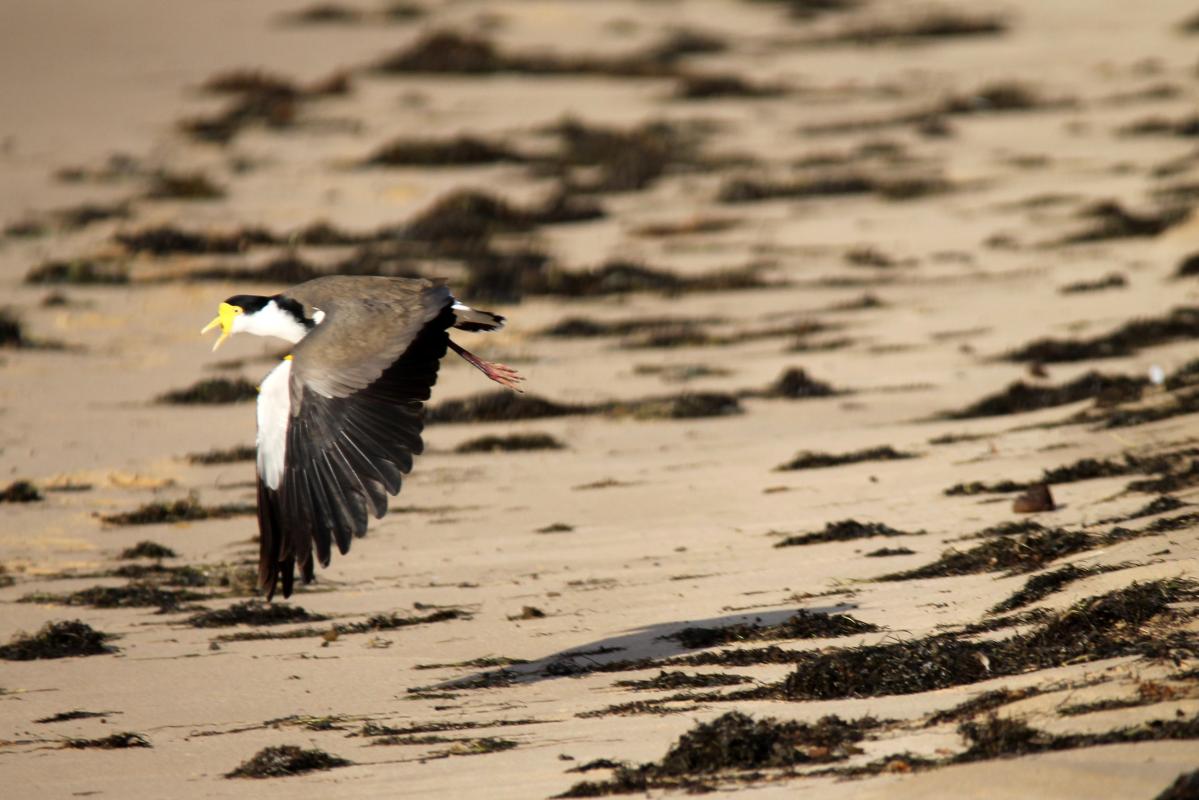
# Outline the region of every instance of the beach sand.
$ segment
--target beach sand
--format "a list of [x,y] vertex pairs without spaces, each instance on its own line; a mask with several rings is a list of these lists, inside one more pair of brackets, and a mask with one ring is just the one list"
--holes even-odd
[[[0,504],[0,643],[72,619],[108,635],[109,654],[1,662],[0,783],[20,797],[535,797],[588,792],[873,798],[943,797],[1152,798],[1199,762],[1196,488],[1196,284],[1185,259],[1198,250],[1195,37],[1180,26],[1197,9],[1185,2],[780,3],[719,0],[423,3],[393,14],[360,1],[342,21],[297,20],[298,3],[11,0],[0,7],[0,303],[21,330],[0,339],[0,488],[27,479],[42,499]],[[552,400],[554,416],[449,422],[446,403],[496,388],[452,355],[442,365],[422,454],[387,516],[280,607],[307,611],[283,625],[196,626],[206,609],[248,608],[257,554],[252,460],[194,464],[190,456],[254,443],[253,388],[284,350],[280,342],[237,336],[215,355],[198,332],[230,294],[278,292],[305,275],[342,270],[448,276],[462,300],[509,317],[502,333],[456,340],[525,374],[528,399]],[[268,746],[316,747],[353,765],[252,782],[225,775]],[[717,744],[682,768],[666,752],[745,713],[780,742],[740,756]],[[133,525],[103,518],[179,500],[185,512],[229,506],[230,517]],[[162,395],[211,379],[244,380],[241,402],[170,404]],[[205,83],[236,69],[288,80],[254,92],[215,94]],[[458,453],[473,439],[546,433],[554,448]],[[833,714],[858,732],[819,740],[783,723],[814,723]],[[1056,509],[1017,514],[1015,497],[1048,481]],[[1036,575],[1058,578],[1040,597],[995,610]],[[121,552],[149,540],[177,556],[122,561]],[[845,630],[800,632],[812,615],[848,615]],[[150,746],[103,748],[87,742],[128,731]],[[438,204],[477,191],[508,206]],[[74,592],[121,586],[108,608]],[[662,673],[686,673],[672,688],[635,688]],[[630,768],[572,771],[601,758]],[[397,52],[406,73],[377,68]]]

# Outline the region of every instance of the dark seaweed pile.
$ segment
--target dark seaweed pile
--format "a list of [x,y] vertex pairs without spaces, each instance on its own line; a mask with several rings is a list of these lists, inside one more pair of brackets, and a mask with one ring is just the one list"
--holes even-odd
[[[1179,341],[1189,341],[1199,336],[1199,307],[1178,307],[1162,316],[1136,319],[1122,325],[1109,333],[1085,339],[1065,339],[1045,338],[1036,340],[1005,355],[1008,360],[1020,362],[1058,363],[1132,355],[1143,348]],[[1096,380],[1103,376],[1088,372],[1089,379]],[[1118,380],[1118,376],[1102,378],[1108,381]],[[1127,382],[1133,379],[1123,378]]]
[[863,622],[845,614],[824,614],[800,610],[779,624],[764,625],[759,622],[743,623],[714,628],[688,627],[662,637],[672,640],[689,649],[712,647],[737,642],[788,639],[832,638],[879,630],[877,626]]
[[111,635],[97,631],[79,620],[46,623],[35,635],[17,634],[8,644],[0,645],[0,659],[15,660],[55,659],[67,657],[96,655],[117,652],[115,648],[104,643]]
[[238,516],[255,514],[257,510],[254,504],[226,504],[215,506],[203,506],[194,495],[171,502],[152,502],[132,511],[100,516],[104,522],[117,525],[139,525],[158,524],[211,519],[224,519]]
[[923,531],[911,532],[897,530],[883,523],[864,523],[849,519],[826,524],[824,530],[798,535],[789,536],[774,545],[777,547],[785,547],[837,541],[845,541],[882,536],[889,537],[923,534]]
[[350,766],[353,762],[314,748],[306,750],[294,745],[284,745],[265,748],[224,776],[228,778],[262,778],[283,777]]
[[832,467],[869,461],[885,461],[915,458],[917,454],[897,451],[892,446],[882,446],[847,453],[835,454],[806,451],[799,453],[790,461],[775,468],[776,471],[789,471]]

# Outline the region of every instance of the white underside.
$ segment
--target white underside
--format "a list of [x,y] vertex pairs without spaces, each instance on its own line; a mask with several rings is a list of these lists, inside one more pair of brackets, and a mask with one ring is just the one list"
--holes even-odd
[[286,453],[286,436],[290,415],[290,376],[292,361],[288,359],[281,362],[262,382],[257,402],[257,473],[268,488],[277,491],[282,478]]

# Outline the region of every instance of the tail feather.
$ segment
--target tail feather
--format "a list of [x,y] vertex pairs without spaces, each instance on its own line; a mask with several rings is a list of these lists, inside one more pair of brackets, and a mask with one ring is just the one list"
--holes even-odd
[[456,301],[452,307],[455,317],[454,328],[472,332],[490,332],[498,330],[504,327],[505,320],[503,316],[490,312],[472,308]]

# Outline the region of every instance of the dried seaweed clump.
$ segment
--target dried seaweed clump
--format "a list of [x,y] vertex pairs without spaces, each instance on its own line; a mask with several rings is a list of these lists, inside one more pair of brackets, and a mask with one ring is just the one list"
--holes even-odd
[[1143,348],[1180,341],[1189,341],[1199,336],[1199,307],[1177,307],[1164,316],[1135,319],[1106,334],[1086,339],[1061,339],[1047,338],[1036,340],[1006,355],[1008,361],[1022,362],[1057,363],[1132,355]]
[[589,406],[558,403],[532,395],[500,391],[476,394],[466,398],[447,400],[427,409],[425,421],[433,423],[492,422],[537,419],[577,414],[588,413],[592,410]]
[[145,540],[133,546],[125,549],[117,557],[122,560],[130,560],[142,558],[158,559],[178,557],[173,549],[149,540]]
[[257,452],[256,445],[240,445],[226,449],[216,449],[201,453],[192,453],[187,456],[188,463],[199,465],[211,465],[233,463],[255,460]]
[[326,620],[325,616],[308,612],[301,607],[280,603],[265,603],[255,600],[250,600],[238,603],[223,609],[217,609],[200,612],[187,619],[188,624],[198,628],[227,627],[238,625],[250,625],[254,626],[275,625]]
[[1017,535],[994,538],[966,551],[949,548],[937,561],[919,568],[886,575],[877,580],[894,581],[973,574],[1002,570],[1018,573],[1034,570],[1058,558],[1098,546],[1101,538],[1085,532],[1060,529],[1036,529]]
[[787,471],[826,468],[869,461],[889,461],[916,458],[917,454],[898,451],[889,445],[850,452],[835,454],[810,451],[804,451],[798,454],[790,461],[775,468],[775,471]]
[[717,201],[724,203],[742,203],[781,199],[799,199],[817,197],[872,194],[891,200],[905,200],[948,192],[953,187],[946,179],[937,175],[913,174],[881,174],[859,170],[819,172],[785,180],[745,178],[736,178],[726,181],[718,190]]
[[829,699],[918,693],[1052,667],[1119,656],[1160,654],[1182,643],[1177,635],[1163,634],[1158,624],[1174,615],[1170,605],[1197,597],[1195,582],[1179,579],[1166,579],[1132,585],[1077,602],[1067,610],[1054,614],[1031,631],[998,641],[965,641],[955,634],[936,634],[915,640],[800,654],[795,670],[778,689],[783,697],[794,700]]
[[133,732],[121,732],[104,737],[92,739],[78,738],[69,738],[63,744],[63,748],[78,749],[116,749],[139,748],[152,748],[151,742],[142,734]]
[[[644,189],[669,169],[678,166],[698,166],[701,160],[698,152],[699,136],[694,130],[676,123],[666,122],[649,122],[633,128],[623,129],[593,126],[569,117],[548,130],[561,141],[559,151],[541,167],[557,172],[570,184],[582,190],[596,192],[620,192]],[[573,171],[579,168],[587,168],[590,177],[577,177]]]
[[1103,201],[1083,210],[1080,215],[1090,221],[1087,226],[1076,232],[1063,237],[1055,243],[1062,245],[1096,242],[1127,238],[1145,238],[1154,237],[1184,221],[1189,213],[1189,206],[1170,207],[1139,213],[1129,211],[1116,201]]
[[454,452],[460,454],[525,451],[536,450],[557,450],[566,448],[563,443],[549,434],[543,433],[531,432],[512,434],[504,436],[496,435],[483,436],[463,442],[454,448]]
[[258,389],[254,384],[243,378],[231,379],[221,377],[202,380],[188,388],[166,392],[156,400],[161,403],[176,404],[222,404],[249,401],[257,399]]
[[171,502],[154,502],[146,504],[133,511],[101,516],[102,521],[110,524],[123,525],[139,525],[158,524],[211,519],[224,519],[256,513],[256,506],[249,504],[224,504],[216,506],[203,506],[194,495]]
[[742,412],[742,408],[737,398],[733,395],[716,392],[684,392],[679,394],[661,397],[654,397],[628,401],[616,401],[601,407],[602,412],[610,416],[619,417],[629,417],[640,420],[671,419],[693,419],[734,415]]
[[363,161],[364,165],[385,166],[454,166],[526,161],[526,159],[510,148],[475,136],[466,134],[446,139],[400,137],[390,141],[380,147]]
[[18,634],[12,638],[8,644],[0,645],[0,659],[20,661],[106,654],[116,652],[116,648],[104,644],[112,635],[97,631],[79,620],[46,623],[37,633],[32,635]]
[[757,392],[748,392],[746,396],[752,396],[768,398],[801,399],[832,396],[842,393],[830,385],[812,377],[802,368],[793,367],[787,369],[770,385],[764,389]]
[[353,762],[317,749],[305,749],[292,745],[266,747],[235,769],[225,775],[226,778],[264,778],[283,777],[350,766]]
[[180,121],[179,129],[198,140],[225,145],[245,128],[254,125],[275,129],[284,129],[297,124],[301,103],[319,98],[347,94],[350,90],[349,73],[336,72],[307,86],[301,86],[286,78],[257,70],[240,69],[215,75],[204,84],[204,89],[212,93],[236,95],[235,99],[224,109],[211,115],[194,117]]
[[44,497],[34,484],[25,480],[19,480],[11,483],[6,487],[0,490],[0,503],[27,503],[41,501]]
[[849,721],[828,715],[814,723],[782,722],[773,718],[754,719],[735,710],[708,722],[698,724],[679,738],[659,762],[643,764],[637,767],[618,766],[610,780],[579,782],[558,797],[595,797],[600,795],[643,793],[652,788],[686,788],[693,791],[710,791],[714,788],[705,779],[725,771],[746,771],[843,761],[862,750],[855,745],[881,723],[870,717]]
[[37,285],[118,285],[130,283],[127,267],[122,263],[114,262],[98,259],[49,260],[29,270],[24,279],[25,283]]
[[844,541],[883,536],[888,537],[915,535],[924,531],[910,532],[897,530],[883,523],[864,523],[851,519],[826,524],[823,530],[799,535],[789,536],[774,545],[777,547],[796,546],[835,541]]
[[965,12],[946,8],[915,9],[896,15],[851,20],[830,34],[816,37],[811,41],[820,44],[847,44],[867,46],[929,42],[947,38],[993,36],[1005,33],[1010,28],[1004,17],[994,14]]
[[157,607],[161,613],[175,610],[185,601],[201,599],[205,596],[186,590],[168,590],[149,583],[134,582],[124,586],[115,587],[107,586],[96,586],[74,592],[68,595],[34,594],[21,598],[19,602],[59,603],[78,606],[82,605],[98,608],[126,608]]
[[445,194],[396,232],[397,236],[435,245],[446,255],[464,255],[483,250],[493,235],[507,232],[526,231],[540,225],[582,221],[603,216],[603,212],[598,205],[566,193],[555,193],[539,206],[518,207],[496,196],[480,191],[464,189]]
[[733,642],[787,639],[833,638],[878,630],[878,626],[863,622],[849,615],[816,613],[800,610],[781,623],[766,625],[757,622],[737,624],[714,628],[688,627],[662,637],[676,641],[685,648],[708,648]]
[[[1120,402],[1138,399],[1148,382],[1145,378],[1106,374],[1091,371],[1067,383],[1055,386],[1030,384],[1018,380],[1000,392],[985,397],[959,410],[941,414],[944,419],[966,419],[1024,413],[1073,403],[1094,398],[1109,402]],[[1034,357],[1026,358],[1024,352],[1049,352],[1044,343],[1036,343],[1010,356],[1012,360],[1045,361]]]

